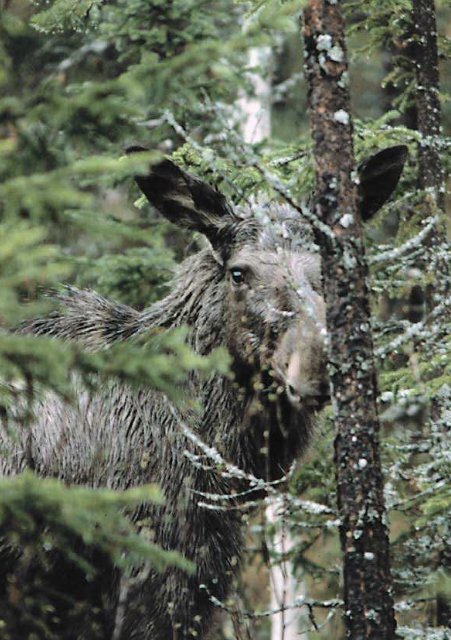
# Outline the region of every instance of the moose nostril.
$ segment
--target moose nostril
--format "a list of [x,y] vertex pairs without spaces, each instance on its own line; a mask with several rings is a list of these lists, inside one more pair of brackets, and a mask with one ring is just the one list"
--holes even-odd
[[290,384],[287,385],[288,393],[292,396],[296,396],[296,390],[294,386]]

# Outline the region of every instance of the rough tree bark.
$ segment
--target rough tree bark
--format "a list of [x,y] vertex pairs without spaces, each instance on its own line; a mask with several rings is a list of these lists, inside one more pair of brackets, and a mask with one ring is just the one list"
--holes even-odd
[[394,615],[389,558],[389,546],[383,496],[383,483],[378,442],[379,424],[376,401],[377,387],[370,320],[369,295],[367,285],[367,267],[357,206],[358,190],[352,176],[355,164],[353,148],[346,50],[343,21],[339,3],[325,0],[309,0],[304,16],[305,69],[309,87],[309,106],[314,149],[317,197],[315,212],[333,233],[321,240],[329,342],[329,364],[336,428],[335,455],[341,543],[344,556],[344,579],[345,621],[347,637],[356,640],[390,640],[394,638],[396,625]]
[[[418,182],[419,187],[430,191],[425,201],[426,215],[435,214],[434,207],[445,213],[445,176],[440,154],[440,137],[442,133],[442,118],[439,94],[440,89],[438,57],[436,14],[434,0],[412,0],[414,36],[413,48],[416,79],[416,93],[415,97],[417,116],[417,127],[421,137],[418,147],[419,155]],[[446,231],[439,221],[434,233],[429,236],[428,241],[432,259],[428,265],[436,275],[435,284],[427,293],[428,308],[434,308],[434,294],[445,295],[449,292],[449,264],[445,255],[443,258],[439,247],[446,242]],[[451,600],[443,594],[438,594],[436,603],[437,625],[447,627],[451,626]],[[439,566],[446,567],[450,566],[451,554],[443,551],[438,560]],[[433,401],[431,408],[431,419],[437,419],[440,410]]]
[[439,78],[436,19],[434,0],[413,0],[413,22],[414,44],[413,48],[415,65],[416,81],[416,92],[417,128],[421,135],[421,140],[419,144],[419,188],[433,190],[438,204],[443,210],[444,188],[444,174],[440,156],[439,141],[441,133],[441,108],[439,96]]
[[[418,171],[418,186],[428,191],[424,202],[425,216],[434,215],[438,211],[445,212],[445,176],[440,154],[440,142],[442,131],[441,108],[439,94],[439,76],[436,19],[434,0],[412,0],[412,8],[414,38],[412,47],[416,78],[416,92],[415,97],[417,116],[417,127],[421,137],[418,147],[419,166]],[[449,265],[440,248],[446,241],[446,231],[440,219],[434,231],[427,239],[430,251],[431,261],[425,266],[438,276],[434,286],[430,286],[426,292],[426,304],[429,311],[434,308],[434,294],[446,295],[449,290]]]

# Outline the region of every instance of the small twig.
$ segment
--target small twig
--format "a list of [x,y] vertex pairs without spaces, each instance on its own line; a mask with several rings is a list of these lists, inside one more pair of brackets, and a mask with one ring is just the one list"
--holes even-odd
[[381,252],[369,257],[369,263],[373,265],[382,263],[383,262],[395,262],[404,254],[418,247],[435,227],[435,226],[439,220],[438,216],[433,216],[422,230],[417,234],[398,247],[397,247]]
[[[323,601],[311,599],[306,599],[303,597],[298,597],[293,602],[276,608],[260,611],[241,611],[241,615],[246,618],[255,619],[270,617],[281,612],[293,609],[298,609],[302,607],[307,607],[325,609],[337,609],[342,607],[344,603],[339,599],[334,599]],[[210,601],[216,606],[229,613],[233,613],[233,609],[217,598],[209,593],[207,589]]]
[[120,580],[119,591],[118,606],[117,604],[112,640],[120,640],[122,632],[124,622],[125,618],[128,595],[130,587],[130,581],[129,577],[122,574]]

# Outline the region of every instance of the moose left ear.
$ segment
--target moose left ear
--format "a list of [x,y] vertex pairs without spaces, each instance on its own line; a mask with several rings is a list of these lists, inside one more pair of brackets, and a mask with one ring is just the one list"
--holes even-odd
[[369,220],[378,209],[386,202],[393,192],[400,178],[407,156],[407,148],[404,144],[387,148],[366,159],[358,165],[358,170],[360,181],[359,187],[360,203],[360,214],[363,221]]
[[[145,174],[136,176],[135,180],[143,193],[159,212],[171,222],[181,227],[200,232],[207,236],[214,246],[222,242],[225,231],[235,219],[233,210],[224,196],[218,191],[198,178],[186,172],[168,159],[164,159],[159,162],[150,166]],[[127,154],[145,152],[145,148],[138,146],[133,146],[126,149]]]

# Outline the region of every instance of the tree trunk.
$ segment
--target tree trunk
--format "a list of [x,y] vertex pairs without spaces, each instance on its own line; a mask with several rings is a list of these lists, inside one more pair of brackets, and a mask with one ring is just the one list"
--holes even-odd
[[254,71],[248,72],[255,92],[254,97],[244,96],[239,101],[239,105],[243,113],[242,132],[243,138],[247,143],[252,144],[260,142],[269,137],[271,132],[270,92],[271,88],[269,77],[269,71],[271,56],[271,51],[269,47],[253,47],[249,50],[248,59],[248,66],[251,70],[259,66],[269,70],[266,79]]
[[[436,20],[434,0],[413,0],[413,14],[414,44],[413,48],[416,79],[416,103],[418,131],[422,135],[418,147],[419,160],[418,187],[430,191],[424,201],[425,217],[434,215],[438,209],[444,212],[445,206],[445,189],[444,172],[440,154],[441,118],[441,108],[439,96],[439,77]],[[430,312],[435,306],[434,296],[446,295],[449,291],[449,265],[440,248],[446,241],[446,231],[443,224],[438,221],[434,233],[430,235],[427,241],[429,246],[430,260],[426,266],[436,274],[435,284],[426,289],[426,307]]]
[[439,149],[439,140],[441,132],[441,109],[439,95],[439,73],[438,64],[437,31],[434,0],[413,0],[413,8],[414,54],[416,78],[416,93],[417,127],[421,135],[421,140],[419,144],[419,188],[433,190],[438,204],[443,210],[444,188],[444,176]]
[[[299,597],[306,597],[306,582],[296,580],[292,563],[286,556],[295,546],[295,541],[283,520],[285,516],[281,514],[276,503],[271,503],[266,510],[266,521],[276,525],[275,535],[272,541],[273,549],[282,559],[270,567],[270,575],[271,609],[278,610],[292,604]],[[299,626],[307,627],[308,620],[305,620],[300,608],[290,608],[271,615],[271,640],[308,640],[308,632],[299,633]],[[303,626],[300,621],[304,622]]]
[[[431,194],[425,200],[426,215],[433,215],[435,206],[444,213],[445,209],[445,176],[440,154],[440,138],[442,134],[438,57],[436,16],[434,0],[412,0],[415,39],[414,44],[414,53],[416,80],[416,106],[418,117],[418,130],[422,136],[418,146],[419,156],[418,183],[420,188],[430,190]],[[436,275],[435,285],[427,291],[427,303],[430,310],[434,307],[434,294],[445,297],[449,291],[449,265],[439,248],[446,243],[446,232],[439,223],[435,231],[428,239],[431,258],[429,265]],[[438,594],[436,603],[437,625],[448,627],[451,620],[451,601],[445,594]],[[446,569],[449,565],[449,557],[442,553],[437,562]],[[433,401],[431,409],[432,419],[437,416],[438,408]]]
[[[382,106],[384,113],[396,108],[395,103],[407,90],[413,75],[412,60],[414,56],[413,49],[413,28],[412,21],[404,25],[406,26],[401,36],[391,38],[381,52],[384,69],[384,73],[387,75],[397,69],[403,72],[404,78],[401,84],[398,78],[398,82],[395,86],[391,81],[385,83],[382,89]],[[405,126],[411,129],[417,129],[417,122],[416,103],[412,95],[409,103],[401,113],[397,123]],[[388,23],[383,26],[388,29]]]
[[309,105],[314,151],[317,196],[316,213],[332,232],[321,237],[321,245],[329,340],[329,367],[336,427],[335,451],[338,503],[341,518],[340,535],[344,559],[344,594],[347,637],[356,640],[392,640],[395,636],[395,622],[392,596],[388,538],[383,497],[383,483],[379,451],[379,422],[376,403],[377,387],[370,319],[369,296],[366,280],[368,274],[358,210],[357,184],[352,177],[355,164],[353,149],[347,62],[343,20],[339,4],[321,0],[309,0],[304,17],[305,66],[309,89]]

